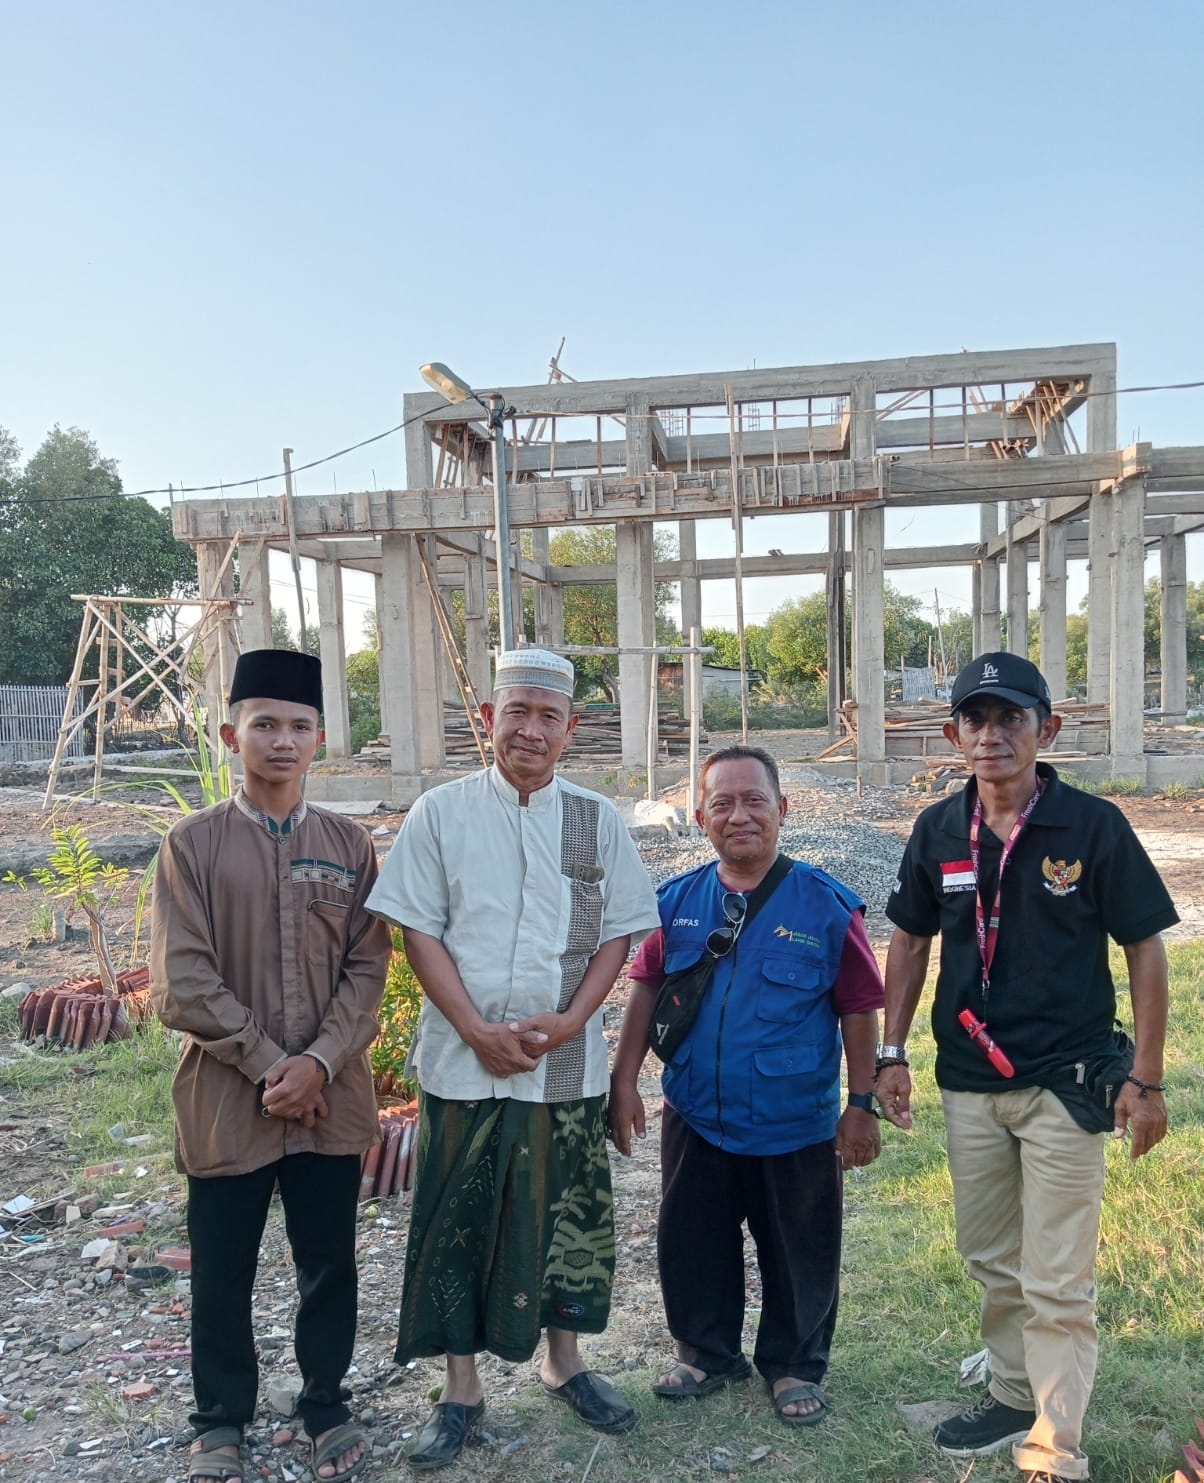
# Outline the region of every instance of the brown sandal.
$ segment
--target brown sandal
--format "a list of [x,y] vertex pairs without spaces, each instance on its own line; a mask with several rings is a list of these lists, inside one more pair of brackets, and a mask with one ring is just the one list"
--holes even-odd
[[241,1447],[242,1438],[240,1429],[233,1427],[218,1427],[199,1434],[195,1440],[201,1444],[200,1449],[189,1453],[189,1479],[218,1480],[218,1483],[245,1483],[246,1477],[245,1468],[240,1456],[230,1456],[215,1449],[230,1446]]
[[[312,1452],[310,1465],[316,1483],[341,1483],[358,1475],[368,1462],[370,1454],[367,1438],[359,1426],[350,1421],[335,1428],[325,1435],[320,1445],[311,1439]],[[360,1457],[344,1471],[329,1479],[321,1479],[318,1471],[321,1466],[336,1465],[339,1458],[343,1453],[358,1445],[364,1449]]]

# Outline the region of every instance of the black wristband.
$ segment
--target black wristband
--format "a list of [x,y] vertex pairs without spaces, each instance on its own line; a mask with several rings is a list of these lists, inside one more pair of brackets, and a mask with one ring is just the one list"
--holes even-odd
[[847,1105],[872,1114],[876,1117],[881,1118],[881,1113],[875,1105],[873,1093],[856,1093],[848,1092],[847,1097]]
[[1140,1099],[1146,1099],[1149,1092],[1165,1093],[1165,1085],[1145,1082],[1131,1074],[1125,1077],[1127,1082],[1132,1084],[1139,1088],[1139,1095]]
[[895,1066],[909,1067],[909,1060],[905,1057],[878,1058],[875,1063],[875,1076],[885,1068]]

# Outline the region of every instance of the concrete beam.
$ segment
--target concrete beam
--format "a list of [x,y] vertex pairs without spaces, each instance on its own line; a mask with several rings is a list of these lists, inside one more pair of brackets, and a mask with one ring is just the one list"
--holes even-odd
[[[504,387],[504,395],[521,419],[530,416],[624,414],[629,396],[637,395],[653,409],[724,406],[728,385],[737,403],[848,395],[855,380],[863,377],[876,393],[893,393],[933,388],[1025,383],[1043,380],[1075,381],[1110,372],[1115,375],[1116,351],[1114,343],[960,353],[831,364],[608,380],[551,383]],[[477,422],[481,410],[469,402],[452,408],[436,393],[414,393],[405,397],[406,415],[421,411],[433,422]]]

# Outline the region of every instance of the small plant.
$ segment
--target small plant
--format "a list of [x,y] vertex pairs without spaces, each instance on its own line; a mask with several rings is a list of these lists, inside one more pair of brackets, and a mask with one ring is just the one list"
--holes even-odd
[[[31,919],[30,934],[26,941],[26,946],[38,943],[50,943],[54,937],[54,910],[47,902],[38,901],[33,905]],[[6,884],[16,885],[23,893],[28,891],[28,883],[24,878],[19,876],[10,868],[0,879]]]
[[1140,779],[1133,777],[1113,777],[1100,780],[1097,790],[1104,797],[1132,797],[1141,796],[1145,791],[1144,786]]
[[48,902],[36,902],[33,909],[31,928],[31,942],[49,943],[54,940],[55,932],[54,911]]
[[[68,914],[77,908],[85,915],[104,993],[115,997],[118,993],[116,975],[109,948],[106,915],[119,898],[129,870],[101,860],[79,824],[51,829],[52,846],[47,865],[33,869],[32,877],[52,900],[62,900],[68,904]],[[10,870],[8,878],[17,879]]]
[[1193,791],[1192,786],[1178,778],[1167,783],[1162,790],[1164,798],[1174,801],[1183,801],[1190,797]]
[[380,1095],[413,1095],[416,1083],[405,1075],[406,1064],[417,1028],[423,997],[420,985],[405,955],[401,931],[393,928],[393,946],[379,1018],[382,1029],[370,1052],[373,1075]]

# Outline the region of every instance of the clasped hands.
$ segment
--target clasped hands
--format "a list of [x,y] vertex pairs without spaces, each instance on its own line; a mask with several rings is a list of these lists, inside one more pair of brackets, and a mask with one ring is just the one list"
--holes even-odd
[[328,1116],[328,1107],[323,1094],[326,1076],[323,1066],[312,1056],[303,1054],[288,1057],[272,1067],[265,1076],[262,1106],[264,1113],[287,1120],[298,1121],[305,1129],[312,1129],[317,1119]]
[[494,1076],[505,1077],[535,1070],[543,1056],[571,1039],[579,1027],[566,1015],[555,1012],[547,1012],[524,1019],[499,1022],[479,1021],[468,1042],[482,1065]]

